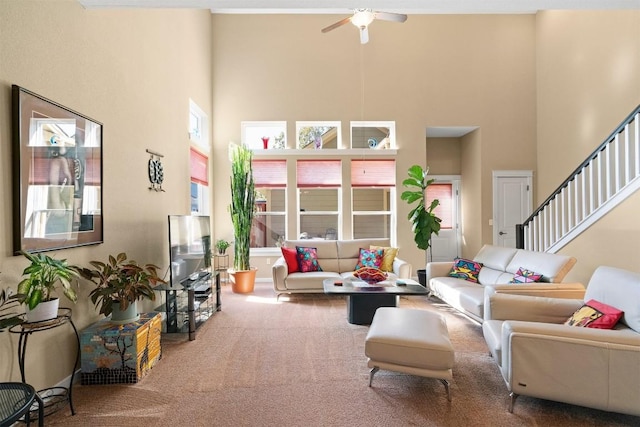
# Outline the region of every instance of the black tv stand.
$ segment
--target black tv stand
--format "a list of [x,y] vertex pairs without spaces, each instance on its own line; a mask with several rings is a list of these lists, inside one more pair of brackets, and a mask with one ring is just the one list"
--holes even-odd
[[[162,294],[162,304],[155,310],[163,313],[163,333],[189,333],[189,340],[195,340],[196,330],[216,312],[221,310],[221,297],[220,278],[218,272],[201,272],[197,279],[185,279],[179,284],[173,286],[169,284],[158,286],[154,289]],[[212,287],[212,280],[216,287]]]

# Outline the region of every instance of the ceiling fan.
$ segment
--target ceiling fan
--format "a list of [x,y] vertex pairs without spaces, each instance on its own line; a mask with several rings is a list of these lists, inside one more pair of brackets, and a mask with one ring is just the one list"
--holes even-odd
[[376,19],[404,23],[407,19],[407,15],[403,14],[387,12],[380,12],[369,9],[355,9],[353,16],[341,20],[321,30],[324,34],[349,22],[359,28],[360,32],[360,38],[361,44],[365,44],[369,41],[368,30],[368,25]]

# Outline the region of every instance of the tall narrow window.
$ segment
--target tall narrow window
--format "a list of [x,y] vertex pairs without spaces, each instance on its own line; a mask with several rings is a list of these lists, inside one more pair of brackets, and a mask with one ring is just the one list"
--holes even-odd
[[208,178],[208,157],[193,148],[190,149],[191,191],[191,211],[193,214],[208,215],[209,207]]
[[438,217],[442,219],[441,225],[441,229],[449,229],[453,228],[454,221],[453,214],[453,192],[451,183],[433,183],[427,187],[426,194],[426,201],[429,205],[433,199],[439,199],[439,206],[434,210],[434,214]]
[[395,197],[396,173],[394,160],[351,160],[352,207],[353,238],[386,238],[395,239]]
[[307,239],[338,239],[341,233],[340,220],[342,173],[341,160],[298,160],[296,166],[297,173],[298,203],[299,208],[298,217],[298,238]]
[[286,221],[286,183],[287,179],[286,168],[286,160],[254,160],[252,164],[256,193],[256,210],[252,226],[250,243],[252,248],[262,248],[275,247],[285,239]]

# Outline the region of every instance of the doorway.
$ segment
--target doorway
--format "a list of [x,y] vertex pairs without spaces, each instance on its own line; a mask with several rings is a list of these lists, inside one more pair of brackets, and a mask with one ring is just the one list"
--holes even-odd
[[504,170],[500,171],[493,171],[493,244],[499,246],[516,248],[516,225],[521,223],[530,215],[532,208],[532,178],[533,172],[529,170]]

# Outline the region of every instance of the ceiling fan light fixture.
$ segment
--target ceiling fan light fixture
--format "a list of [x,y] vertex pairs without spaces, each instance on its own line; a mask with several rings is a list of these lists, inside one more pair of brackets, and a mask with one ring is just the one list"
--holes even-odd
[[365,28],[375,19],[375,14],[369,9],[357,9],[351,19],[352,24],[359,28]]

